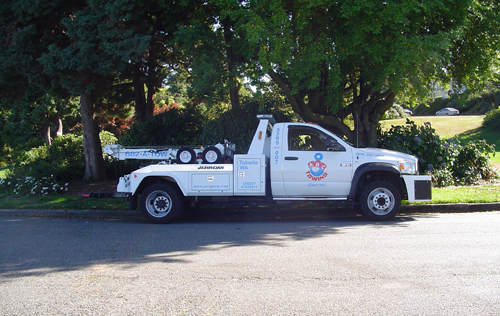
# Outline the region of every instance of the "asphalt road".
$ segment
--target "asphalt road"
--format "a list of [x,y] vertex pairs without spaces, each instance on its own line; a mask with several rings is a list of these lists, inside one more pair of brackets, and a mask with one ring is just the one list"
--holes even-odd
[[387,223],[370,223],[358,217],[328,218],[281,218],[209,219],[187,220],[168,225],[151,225],[141,220],[124,220],[18,217],[0,217],[0,315],[498,315],[500,310],[500,212],[408,215]]

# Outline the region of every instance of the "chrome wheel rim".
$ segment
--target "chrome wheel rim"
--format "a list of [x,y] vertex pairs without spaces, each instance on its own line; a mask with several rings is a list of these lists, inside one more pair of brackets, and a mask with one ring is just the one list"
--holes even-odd
[[179,158],[182,163],[188,163],[190,162],[192,158],[192,154],[189,151],[185,150],[180,153]]
[[213,150],[210,150],[206,152],[205,157],[206,161],[210,163],[213,163],[217,161],[218,157],[217,153]]
[[393,209],[395,205],[395,200],[394,196],[391,191],[385,188],[376,188],[368,195],[367,202],[368,207],[370,211],[377,215],[385,215],[389,213]]
[[172,208],[172,200],[170,196],[163,191],[158,190],[150,193],[146,200],[146,208],[149,214],[154,217],[159,218],[166,216]]

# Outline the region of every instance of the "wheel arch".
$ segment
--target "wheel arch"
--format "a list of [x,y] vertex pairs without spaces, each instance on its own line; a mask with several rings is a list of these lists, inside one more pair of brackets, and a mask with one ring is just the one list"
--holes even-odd
[[392,183],[400,192],[402,199],[406,199],[407,197],[406,185],[400,176],[400,173],[396,166],[386,163],[367,163],[358,167],[353,175],[351,187],[348,198],[353,200],[357,199],[362,191],[362,188],[369,182],[382,180]]
[[172,177],[168,176],[148,176],[143,179],[135,191],[134,195],[138,195],[142,193],[146,188],[154,184],[159,183],[163,183],[168,185],[172,187],[178,191],[181,196],[181,197],[185,197],[185,193],[179,185],[176,179]]

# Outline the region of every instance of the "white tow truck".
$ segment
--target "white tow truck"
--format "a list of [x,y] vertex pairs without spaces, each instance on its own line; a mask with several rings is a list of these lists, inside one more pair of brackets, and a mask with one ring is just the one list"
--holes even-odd
[[117,188],[117,195],[127,196],[132,210],[138,207],[143,216],[152,223],[168,223],[175,219],[189,202],[193,204],[199,202],[222,202],[264,200],[270,201],[289,200],[317,200],[335,201],[356,207],[367,218],[373,220],[390,220],[399,212],[401,200],[416,201],[431,201],[431,176],[418,174],[418,159],[413,156],[393,151],[371,148],[357,148],[318,125],[303,123],[276,123],[271,115],[257,115],[260,121],[247,154],[234,154],[234,145],[209,146],[200,153],[188,147],[183,147],[167,154],[157,149],[144,149],[124,148],[114,145],[108,147],[104,150],[120,159],[164,159],[160,163],[146,166],[120,178]]

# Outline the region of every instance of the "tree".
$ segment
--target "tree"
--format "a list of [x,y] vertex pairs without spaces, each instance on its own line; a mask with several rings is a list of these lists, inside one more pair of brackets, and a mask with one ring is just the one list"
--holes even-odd
[[140,122],[144,122],[147,118],[152,116],[154,111],[154,95],[163,85],[164,81],[167,76],[171,66],[177,63],[180,54],[175,47],[175,33],[178,28],[178,24],[185,23],[185,21],[191,13],[191,9],[169,1],[136,1],[132,0],[130,3],[138,2],[137,3],[133,12],[134,20],[133,29],[138,33],[149,36],[149,41],[147,49],[139,55],[137,60],[132,61],[128,66],[121,74],[122,78],[131,79],[131,83],[134,91],[135,103],[135,119]]
[[[189,9],[191,13],[189,17],[180,23],[180,27],[176,34],[176,42],[182,53],[176,64],[182,68],[175,71],[179,73],[188,72],[190,80],[190,93],[198,103],[204,102],[210,105],[229,101],[233,109],[238,110],[240,106],[241,79],[246,65],[243,55],[238,51],[243,47],[242,39],[238,35],[235,28],[236,22],[228,16],[223,16],[224,6],[216,1],[207,2],[191,1],[184,1],[184,7]],[[226,4],[231,8],[232,4]]]
[[50,45],[47,52],[39,59],[44,68],[59,84],[71,93],[80,95],[80,108],[83,130],[83,142],[86,165],[84,179],[103,180],[106,176],[98,128],[95,117],[95,107],[97,102],[116,81],[120,72],[126,67],[130,60],[136,60],[138,55],[146,50],[149,41],[149,37],[139,33],[135,33],[133,28],[128,25],[128,19],[139,3],[117,1],[105,2],[89,0],[87,6],[73,12],[72,16],[66,17],[61,21],[66,30],[66,46],[59,43]]
[[24,145],[30,143],[29,138],[36,138],[40,135],[46,143],[47,147],[51,146],[53,137],[63,136],[63,118],[74,115],[76,105],[73,98],[61,98],[45,93],[41,93],[37,95],[30,95],[27,91],[25,95],[28,99],[15,100],[9,112],[9,119],[3,127],[3,137],[7,139],[10,146],[14,148],[18,147],[22,150],[27,150]]
[[[318,123],[360,145],[377,146],[376,126],[383,115],[392,105],[399,92],[406,90],[421,93],[429,90],[430,85],[436,82],[449,83],[452,78],[457,85],[487,79],[494,63],[498,61],[499,38],[498,34],[499,18],[496,13],[500,7],[497,1],[456,1],[446,0],[404,1],[378,1],[356,0],[331,1],[323,0],[258,0],[233,2],[218,0],[217,4],[226,10],[221,13],[221,20],[230,19],[234,23],[233,32],[245,40],[243,46],[235,47],[240,52],[245,52],[245,59],[260,75],[267,74],[281,88],[291,104],[294,111],[306,121]],[[354,123],[354,129],[343,121],[352,115]]]
[[[55,6],[50,2],[14,1],[6,0],[0,6],[0,57],[0,106],[6,117],[6,122],[2,125],[1,138],[12,148],[23,148],[27,145],[34,145],[33,140],[42,136],[48,146],[51,144],[52,136],[58,136],[63,133],[62,124],[65,116],[74,112],[74,106],[68,93],[53,85],[49,76],[43,72],[43,68],[37,60],[43,53],[49,45],[57,41],[64,35],[59,20],[70,13],[73,8],[81,6],[81,2],[75,1],[70,4],[62,4]],[[55,134],[51,132],[51,126],[55,128]]]
[[[14,89],[8,96],[10,100],[20,100],[30,89],[38,92],[47,91],[55,96],[80,95],[80,111],[83,129],[84,149],[86,164],[85,179],[101,180],[105,178],[104,165],[99,137],[99,130],[95,118],[95,109],[101,105],[115,84],[124,84],[120,76],[128,65],[138,60],[138,56],[146,50],[151,36],[142,33],[139,27],[141,18],[134,12],[141,12],[142,2],[116,0],[104,3],[100,1],[86,0],[64,2],[48,0],[36,2],[21,0],[23,1],[8,1],[0,6],[2,13],[2,40],[6,51],[0,55],[4,63],[0,69],[2,76],[2,91],[14,86],[8,81],[17,82],[24,89]],[[34,104],[34,100],[23,104]]]

